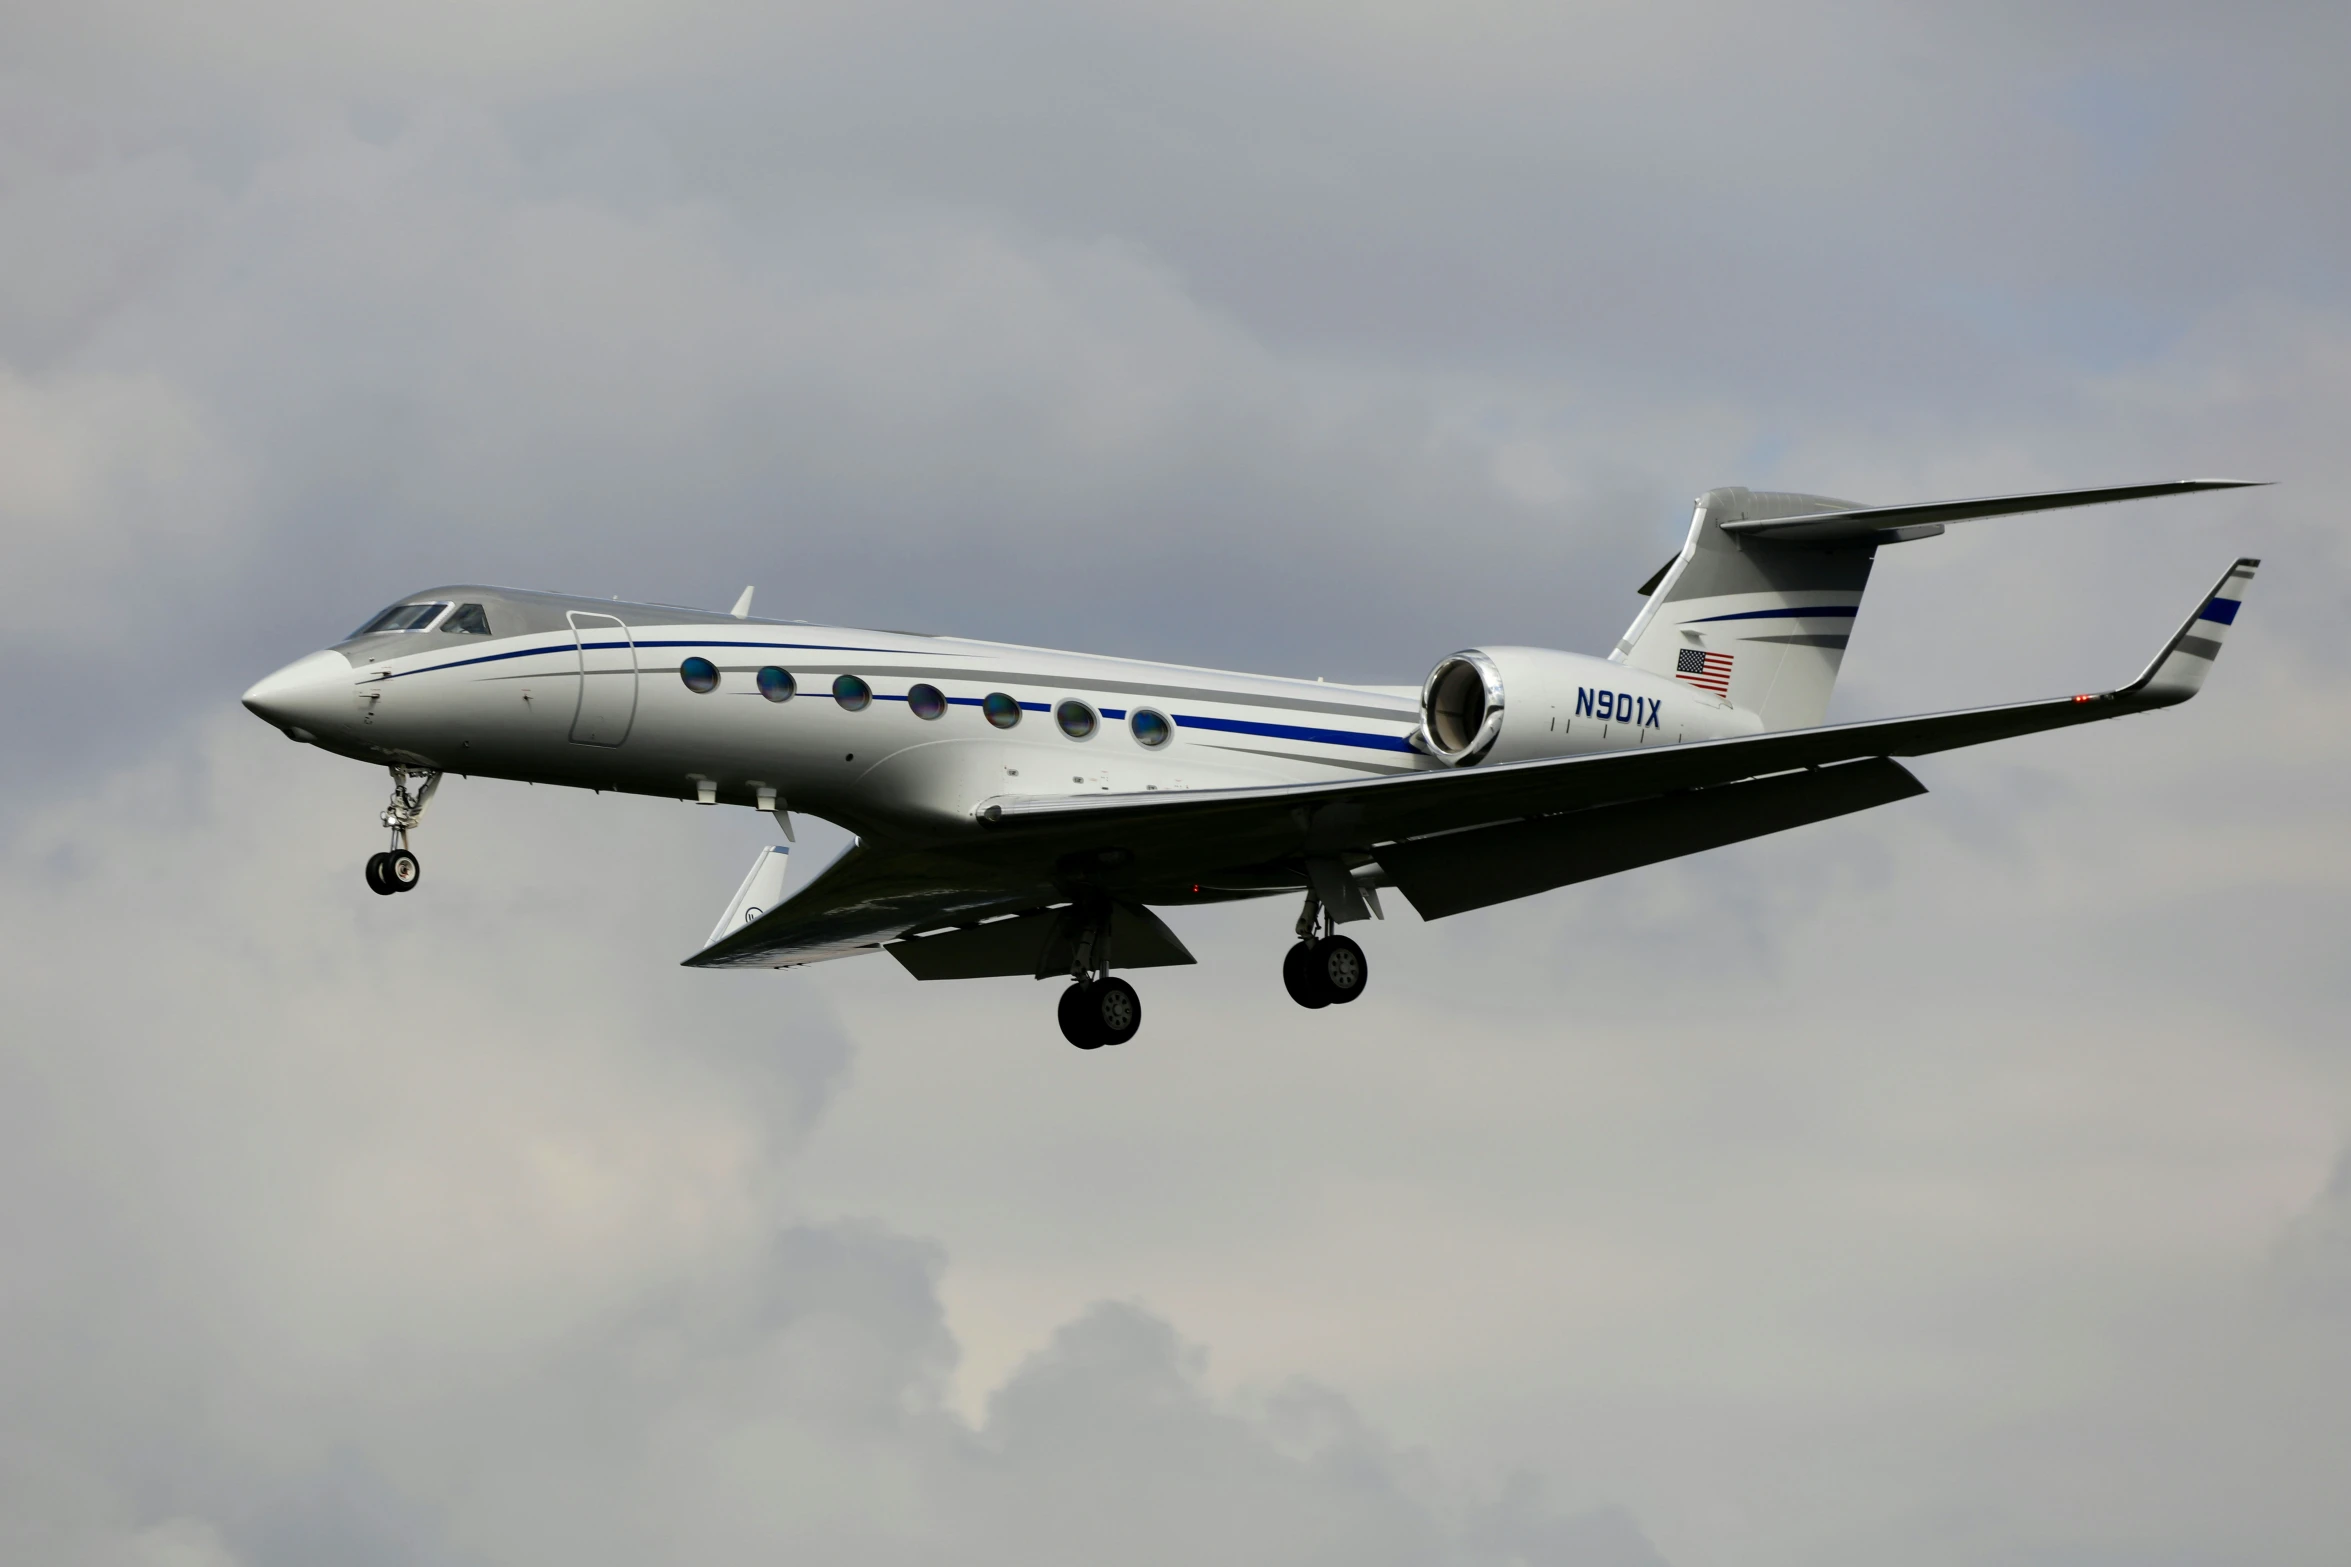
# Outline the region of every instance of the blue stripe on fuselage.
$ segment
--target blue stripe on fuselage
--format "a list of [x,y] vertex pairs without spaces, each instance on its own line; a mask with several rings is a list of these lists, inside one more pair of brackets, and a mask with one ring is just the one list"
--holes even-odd
[[1404,738],[1330,729],[1175,714],[1172,721],[1179,727],[1373,749],[1412,752],[1412,748]]

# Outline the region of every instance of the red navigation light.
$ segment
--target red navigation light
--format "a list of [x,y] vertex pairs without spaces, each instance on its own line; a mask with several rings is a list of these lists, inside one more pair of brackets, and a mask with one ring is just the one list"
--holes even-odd
[[2073,697],[2072,701],[2076,703],[2087,703],[2096,700],[2095,694],[2080,694]]

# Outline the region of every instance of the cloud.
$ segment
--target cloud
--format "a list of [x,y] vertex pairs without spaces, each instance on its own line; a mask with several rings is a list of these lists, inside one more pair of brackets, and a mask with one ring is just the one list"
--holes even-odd
[[[41,1560],[481,1562],[740,1555],[1454,1561],[2332,1559],[2347,1371],[2330,1338],[2344,1107],[2341,593],[2346,367],[2338,17],[2101,8],[1749,15],[1734,8],[633,7],[298,16],[259,2],[189,18],[142,5],[8,13],[0,170],[0,560],[8,576],[0,1131],[0,1554]],[[1373,994],[1343,1019],[1288,1010],[1273,979],[1287,908],[1185,914],[1199,970],[1154,972],[1138,1046],[1074,1061],[1035,986],[917,987],[883,964],[732,978],[676,971],[764,829],[742,815],[461,780],[433,806],[422,896],[378,901],[357,883],[382,783],[251,724],[235,692],[412,586],[470,578],[762,609],[1398,683],[1478,641],[1606,647],[1704,485],[1748,481],[1888,500],[2203,471],[2283,479],[2278,491],[1966,528],[1883,556],[1838,707],[1854,716],[2073,690],[2125,679],[2232,555],[2269,560],[2208,694],[2182,712],[1921,763],[1933,794],[1883,813],[1442,924],[1375,928]]]

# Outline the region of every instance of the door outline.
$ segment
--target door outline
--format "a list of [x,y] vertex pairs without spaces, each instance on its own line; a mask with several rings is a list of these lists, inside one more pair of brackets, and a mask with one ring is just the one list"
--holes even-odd
[[[632,633],[619,617],[571,610],[566,615],[573,631],[580,664],[580,690],[569,737],[573,743],[615,748],[624,742],[632,726],[638,694],[639,673]],[[625,698],[612,689],[616,676],[626,676]],[[617,632],[619,641],[590,641]],[[591,690],[598,694],[592,704]]]

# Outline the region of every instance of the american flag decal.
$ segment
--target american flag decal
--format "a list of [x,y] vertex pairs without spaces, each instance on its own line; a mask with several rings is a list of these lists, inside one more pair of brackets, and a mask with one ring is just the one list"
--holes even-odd
[[1733,662],[1733,655],[1691,649],[1678,651],[1676,672],[1677,678],[1721,696],[1726,696]]

